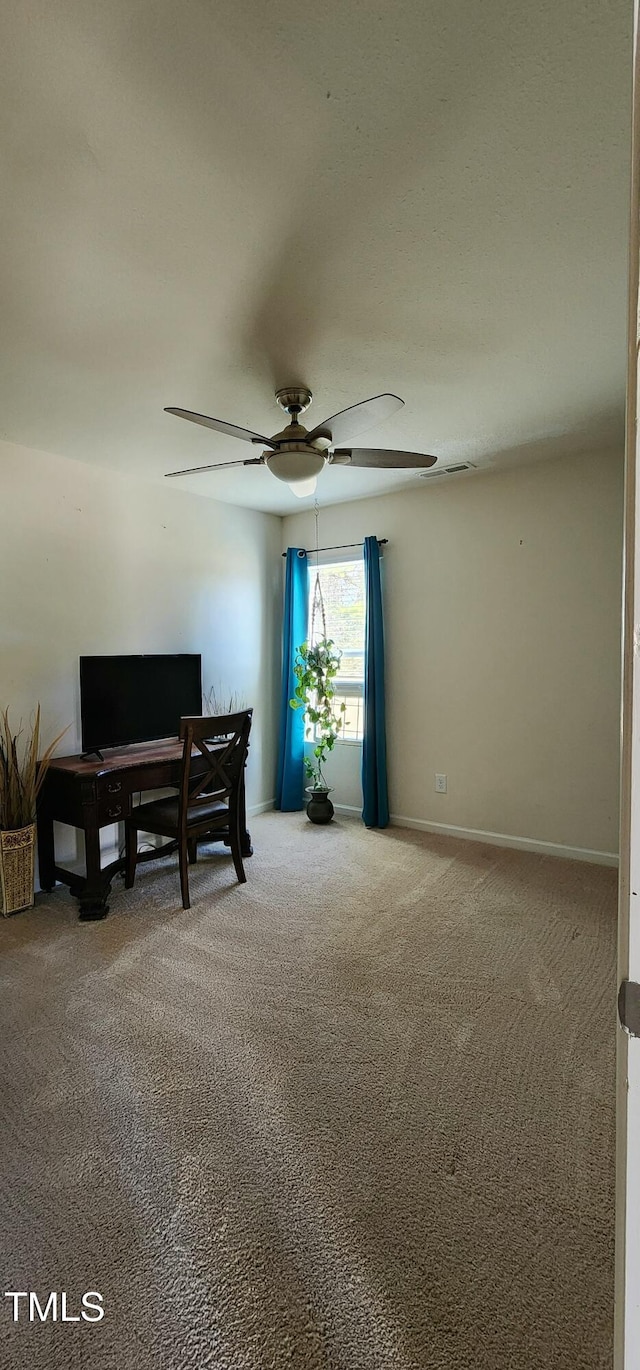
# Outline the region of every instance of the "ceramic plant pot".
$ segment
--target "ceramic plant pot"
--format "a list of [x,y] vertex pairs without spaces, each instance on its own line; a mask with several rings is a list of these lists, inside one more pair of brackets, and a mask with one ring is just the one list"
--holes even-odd
[[330,791],[326,789],[317,789],[313,787],[307,787],[310,798],[307,804],[307,815],[311,822],[318,824],[328,824],[334,816],[334,808],[329,796]]

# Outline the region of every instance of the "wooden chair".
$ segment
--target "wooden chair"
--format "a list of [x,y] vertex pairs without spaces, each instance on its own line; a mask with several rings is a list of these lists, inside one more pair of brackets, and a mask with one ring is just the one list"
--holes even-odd
[[161,835],[177,840],[183,908],[189,908],[188,861],[195,861],[198,837],[223,833],[230,846],[238,882],[246,883],[240,844],[240,804],[253,710],[249,709],[231,715],[216,717],[188,717],[181,719],[179,737],[184,742],[180,790],[177,795],[141,804],[134,808],[126,823],[126,863],[125,886],[130,889],[134,884],[137,856],[138,830]]

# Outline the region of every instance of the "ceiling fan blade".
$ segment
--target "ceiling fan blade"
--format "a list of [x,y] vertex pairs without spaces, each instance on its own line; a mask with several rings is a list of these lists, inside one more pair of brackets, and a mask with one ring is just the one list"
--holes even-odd
[[277,446],[272,440],[252,431],[221,420],[183,409],[174,407],[165,407],[165,412],[228,435],[251,442],[257,442],[275,450]]
[[341,465],[361,468],[380,469],[426,469],[433,466],[438,459],[434,456],[416,453],[381,449],[366,449],[362,448],[343,451],[335,451],[331,460],[331,465]]
[[173,471],[169,473],[165,473],[165,478],[187,475],[234,467],[263,465],[262,458],[255,458],[242,461],[219,463]]
[[335,446],[348,441],[362,431],[389,417],[400,408],[404,406],[404,401],[395,395],[385,393],[356,404],[330,417],[306,435],[306,441],[312,441],[318,438],[330,438],[330,445]]

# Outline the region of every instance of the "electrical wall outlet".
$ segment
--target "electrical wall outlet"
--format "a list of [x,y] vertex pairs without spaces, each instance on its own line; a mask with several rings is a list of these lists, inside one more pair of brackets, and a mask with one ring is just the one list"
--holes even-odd
[[435,773],[435,792],[443,794],[447,792],[447,778],[446,774]]

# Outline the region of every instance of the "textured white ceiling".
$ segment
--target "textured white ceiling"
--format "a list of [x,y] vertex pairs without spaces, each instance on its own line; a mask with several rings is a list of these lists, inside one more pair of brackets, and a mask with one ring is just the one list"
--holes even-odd
[[[621,442],[624,409],[631,0],[486,0],[348,0],[12,0],[3,10],[0,68],[1,235],[0,274],[0,434],[13,441],[156,478],[176,467],[254,455],[250,447],[164,415],[163,405],[184,405],[270,434],[282,427],[273,388],[301,380],[315,392],[307,424],[387,388],[407,401],[400,416],[366,434],[366,444],[431,451],[443,462],[467,458],[482,465],[611,447]],[[226,500],[282,513],[301,504],[265,470],[238,469],[184,480],[185,487]],[[323,473],[317,489],[323,503],[393,489],[416,476],[336,470]]]

